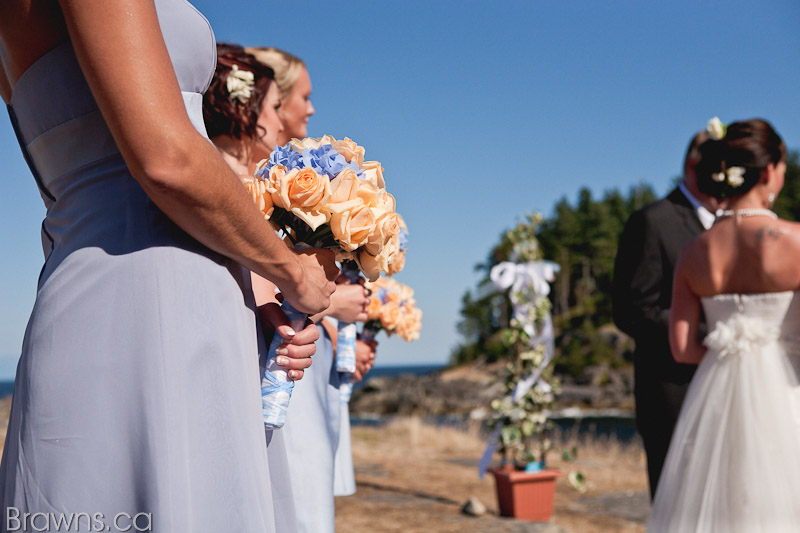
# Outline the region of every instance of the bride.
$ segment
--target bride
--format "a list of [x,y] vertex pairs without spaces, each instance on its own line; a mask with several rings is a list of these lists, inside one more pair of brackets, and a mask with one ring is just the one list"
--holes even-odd
[[[765,532],[796,531],[800,524],[800,411],[798,378],[800,343],[800,224],[779,219],[770,209],[784,182],[786,147],[768,122],[756,118],[716,128],[716,137],[700,146],[702,157],[696,169],[700,191],[730,202],[713,227],[685,246],[676,269],[670,325],[670,343],[675,361],[699,364],[683,406],[656,494],[648,526],[648,532],[674,531]],[[698,340],[698,325],[704,312],[710,333],[702,343]]]

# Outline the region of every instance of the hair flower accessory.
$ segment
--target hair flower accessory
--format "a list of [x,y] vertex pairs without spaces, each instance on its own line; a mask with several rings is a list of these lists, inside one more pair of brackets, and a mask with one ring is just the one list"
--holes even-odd
[[728,181],[729,185],[735,188],[741,186],[744,182],[745,168],[741,167],[731,167],[727,169],[727,173]]
[[721,183],[727,181],[728,185],[734,188],[740,187],[744,182],[744,176],[746,169],[743,167],[732,167],[717,173],[712,173],[712,179],[716,182]]
[[241,70],[234,64],[226,79],[226,87],[232,100],[236,99],[245,104],[251,96],[252,91],[254,87],[254,73],[251,71]]
[[719,118],[715,116],[708,121],[707,125],[706,130],[712,140],[722,140],[726,135],[727,130],[727,126],[722,123]]

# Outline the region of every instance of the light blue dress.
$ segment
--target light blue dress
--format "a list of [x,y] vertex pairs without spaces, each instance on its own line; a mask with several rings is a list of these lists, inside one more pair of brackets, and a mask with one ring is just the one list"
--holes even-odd
[[334,499],[334,456],[339,440],[340,420],[339,379],[335,364],[331,339],[324,328],[319,326],[320,334],[312,364],[305,372],[303,379],[295,383],[285,425],[282,430],[285,436],[294,493],[294,501],[298,522],[298,531],[302,533],[332,533],[335,528]]
[[[46,259],[39,280],[36,300],[24,339],[0,474],[0,502],[23,513],[101,513],[109,520],[119,513],[152,513],[152,532],[293,532],[294,518],[282,436],[268,434],[269,455],[261,416],[259,354],[265,351],[259,336],[248,274],[238,265],[206,248],[179,228],[150,200],[130,174],[83,77],[70,42],[64,42],[35,62],[15,85],[9,113],[48,210],[41,231]],[[184,0],[156,0],[159,21],[183,94],[188,115],[203,134],[201,103],[216,64],[214,36],[206,19]]]
[[356,486],[354,474],[354,466],[352,456],[349,403],[340,403],[340,423],[339,440],[334,461],[334,496],[348,496],[356,493]]

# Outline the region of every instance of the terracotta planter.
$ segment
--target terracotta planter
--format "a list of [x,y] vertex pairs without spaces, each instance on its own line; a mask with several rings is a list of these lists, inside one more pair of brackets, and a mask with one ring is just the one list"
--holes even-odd
[[555,470],[546,470],[530,473],[508,469],[495,468],[490,470],[495,479],[497,496],[501,515],[530,521],[543,522],[548,522],[552,516],[554,507],[555,479],[564,474]]

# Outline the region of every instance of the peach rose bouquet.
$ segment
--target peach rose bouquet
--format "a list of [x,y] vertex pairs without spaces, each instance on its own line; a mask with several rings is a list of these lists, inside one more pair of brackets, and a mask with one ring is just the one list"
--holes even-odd
[[367,310],[368,319],[362,332],[362,338],[371,339],[380,331],[386,331],[387,335],[397,334],[406,341],[410,342],[418,339],[422,324],[422,311],[417,307],[414,292],[411,288],[391,278],[381,278],[365,285],[372,291]]
[[[256,204],[268,220],[296,247],[326,248],[336,252],[337,260],[354,262],[367,279],[376,280],[382,272],[387,272],[400,254],[398,237],[403,227],[403,221],[395,211],[395,198],[386,191],[382,166],[377,161],[364,161],[365,149],[349,139],[337,140],[328,135],[318,138],[294,139],[285,145],[275,148],[268,159],[261,161],[257,166],[252,180],[246,180],[245,185]],[[281,340],[277,335],[269,349],[266,368],[262,381],[262,407],[266,427],[273,428],[283,427],[293,384],[275,362],[276,350]],[[300,331],[307,317],[284,301],[282,307],[294,328]]]
[[[367,319],[361,333],[361,341],[368,341],[374,339],[375,335],[382,330],[390,336],[395,333],[408,342],[416,340],[419,336],[422,324],[422,311],[416,307],[416,302],[413,296],[414,292],[411,288],[388,277],[383,277],[373,282],[368,282],[364,285],[372,291],[367,308]],[[345,373],[340,383],[340,401],[344,404],[349,402],[353,389],[353,380]],[[339,349],[337,345],[337,361],[339,357]]]
[[395,198],[386,190],[382,166],[377,161],[364,161],[365,149],[349,139],[337,140],[330,136],[319,138],[294,139],[289,143],[274,149],[269,159],[261,161],[256,168],[253,179],[245,183],[254,200],[266,217],[286,235],[294,244],[303,243],[308,246],[332,249],[337,253],[337,260],[354,260],[367,279],[376,280],[381,272],[387,272],[400,253],[398,238],[405,224],[396,211]]
[[[356,367],[356,339],[357,333],[355,324],[340,321],[338,326],[336,364],[337,371],[347,374],[342,377],[342,383],[352,384],[352,376],[346,375],[355,373]],[[407,226],[401,216],[397,215],[396,221],[399,225],[399,231],[390,238],[389,246],[392,250],[396,250],[393,255],[393,259],[385,273],[390,276],[402,270],[405,264],[405,259],[408,236]],[[347,260],[342,261],[341,272],[349,279],[350,283],[357,283],[360,274],[358,264],[354,261]],[[342,399],[347,403],[350,395],[345,392]]]

